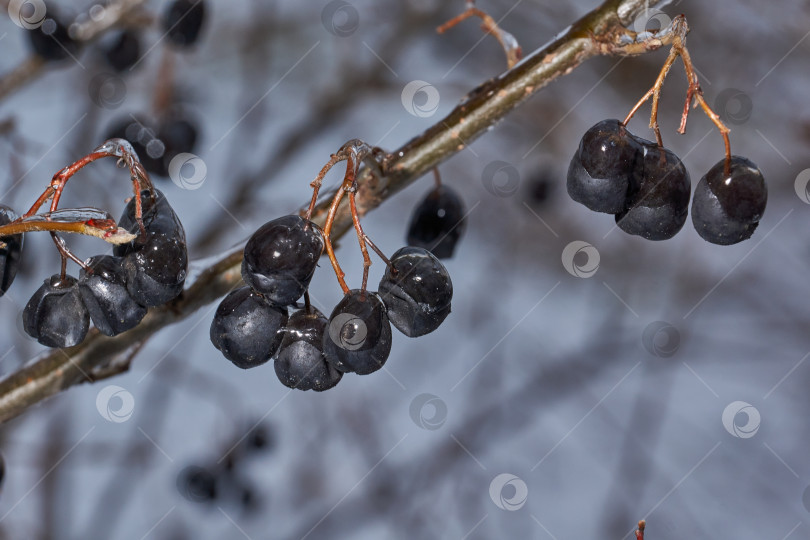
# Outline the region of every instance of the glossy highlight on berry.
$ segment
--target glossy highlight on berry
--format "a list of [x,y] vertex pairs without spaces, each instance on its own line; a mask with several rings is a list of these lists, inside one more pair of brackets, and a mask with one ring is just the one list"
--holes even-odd
[[119,221],[119,226],[139,236],[133,242],[115,246],[112,253],[119,257],[124,257],[123,265],[126,272],[128,292],[136,302],[148,307],[161,305],[177,297],[182,291],[187,273],[188,259],[185,233],[182,224],[163,193],[154,189],[154,198],[148,190],[143,190],[141,194],[143,207],[142,217],[146,235],[142,235],[135,217],[135,202],[133,198],[127,205]]
[[443,259],[452,257],[457,244],[465,229],[466,224],[464,203],[456,191],[443,184],[432,189],[418,204],[414,211],[409,226],[406,240],[408,245],[420,247],[430,250],[436,257]]
[[763,176],[757,165],[742,156],[732,156],[729,166],[729,174],[725,173],[725,159],[721,159],[701,179],[696,187],[692,205],[692,221],[697,232],[706,241],[720,245],[733,245],[751,237],[764,213],[767,203],[767,187]]
[[323,335],[325,357],[339,370],[345,372],[354,372],[361,375],[369,374],[380,369],[387,360],[391,350],[392,338],[391,326],[383,303],[377,293],[355,289],[348,292],[332,311],[327,330]]
[[600,122],[590,128],[583,136],[569,166],[566,185],[570,198],[594,211],[615,214],[626,209],[628,195],[631,190],[635,168],[642,149],[638,141],[618,119],[608,119]]
[[618,226],[625,232],[651,240],[658,241],[672,238],[681,230],[687,218],[691,186],[689,174],[680,159],[669,149],[658,147],[656,143],[636,138],[643,147],[642,155],[636,164],[626,209],[616,214],[615,219]]
[[324,391],[337,385],[343,374],[328,362],[323,351],[324,336],[329,322],[322,313],[312,307],[294,312],[284,329],[284,336],[274,366],[279,381],[287,387],[300,390]]
[[228,294],[219,304],[210,328],[210,340],[217,349],[236,366],[245,369],[252,368],[265,363],[275,355],[281,344],[283,337],[283,328],[287,325],[288,315],[286,308],[273,305],[248,287],[241,287]]
[[126,275],[122,258],[105,255],[92,257],[85,262],[91,270],[81,269],[78,285],[80,293],[94,325],[102,333],[108,336],[115,336],[136,326],[147,313],[147,308],[134,301],[127,288]]
[[396,328],[409,337],[417,337],[435,331],[450,313],[453,288],[449,274],[443,264],[426,249],[415,247],[403,247],[390,258],[392,268],[388,266],[379,286],[379,294],[386,308],[390,321]]
[[252,235],[245,246],[242,267],[242,277],[246,283],[269,300],[279,305],[290,305],[300,298],[306,290],[313,276],[324,247],[323,233],[317,225],[297,215],[288,215],[271,221],[263,225]]
[[67,275],[63,280],[58,273],[43,281],[43,285],[35,292],[23,310],[23,324],[25,332],[43,345],[56,348],[72,347],[82,342],[86,336],[89,328],[89,314],[81,297],[76,278]]

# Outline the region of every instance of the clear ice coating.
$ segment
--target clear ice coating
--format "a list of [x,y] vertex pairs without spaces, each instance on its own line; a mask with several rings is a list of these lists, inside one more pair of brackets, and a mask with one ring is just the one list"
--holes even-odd
[[24,219],[23,222],[36,222],[41,221],[64,222],[91,222],[111,221],[115,224],[115,220],[111,214],[105,211],[95,208],[73,208],[71,209],[59,209],[55,211],[40,214],[36,214]]
[[107,152],[114,156],[125,159],[129,156],[133,156],[135,159],[139,159],[136,152],[132,146],[127,140],[118,138],[108,140],[94,150],[94,152]]

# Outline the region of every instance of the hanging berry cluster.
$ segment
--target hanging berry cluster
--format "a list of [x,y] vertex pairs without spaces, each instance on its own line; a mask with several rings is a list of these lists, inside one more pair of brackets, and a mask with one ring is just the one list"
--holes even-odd
[[[177,297],[183,289],[188,262],[184,229],[164,195],[153,187],[135,152],[126,140],[112,139],[56,174],[45,190],[26,213],[18,218],[9,207],[0,207],[0,296],[8,290],[19,268],[24,232],[49,231],[62,260],[61,271],[46,279],[25,306],[22,316],[25,332],[45,346],[62,348],[78,345],[87,335],[91,320],[102,334],[114,336],[134,327],[144,318],[148,307],[161,305]],[[69,179],[86,165],[105,157],[115,158],[120,165],[128,167],[134,192],[117,223],[110,214],[94,208],[58,209],[59,201]],[[71,252],[60,234],[64,232],[83,234],[98,237],[113,245],[112,255],[100,254],[83,261]],[[67,274],[68,259],[80,266],[79,279]],[[37,213],[48,200],[50,204],[49,212]]]
[[[409,337],[423,336],[437,329],[450,312],[453,291],[450,276],[438,257],[423,247],[412,246],[400,248],[389,260],[362,229],[356,205],[357,175],[364,160],[372,169],[379,169],[379,151],[358,140],[351,140],[334,154],[312,183],[313,194],[310,206],[302,215],[283,216],[261,226],[249,239],[244,250],[242,277],[247,285],[228,294],[219,305],[211,325],[210,339],[227,359],[242,368],[252,368],[273,359],[276,374],[281,382],[290,388],[321,391],[334,387],[346,372],[369,374],[382,368],[390,353],[392,341],[391,325]],[[336,214],[342,198],[347,194],[353,222],[364,261],[362,287],[350,290],[334,252],[331,237]],[[321,256],[326,251],[344,295],[328,319],[311,305],[307,290]],[[346,174],[331,202],[323,230],[311,220],[323,178],[332,167],[346,160]],[[370,263],[369,247],[387,264],[377,292],[367,290]],[[435,236],[446,224],[441,220],[428,223],[417,214],[413,224],[425,236]],[[441,237],[436,244],[445,252],[452,252],[455,240],[445,243]],[[303,295],[303,306],[297,303]]]
[[[762,174],[756,165],[746,158],[731,154],[728,129],[705,101],[685,43],[688,28],[684,16],[674,18],[670,31],[674,33],[673,45],[655,84],[633,108],[623,121],[612,119],[600,121],[585,133],[570,163],[567,175],[567,189],[571,198],[594,211],[614,214],[617,226],[628,233],[652,240],[670,239],[682,229],[687,217],[691,186],[689,174],[678,156],[664,147],[658,123],[658,110],[660,94],[666,76],[677,57],[682,59],[688,82],[687,93],[678,133],[684,133],[690,108],[699,106],[715,125],[723,137],[726,155],[702,177],[692,199],[692,222],[699,235],[710,243],[729,246],[750,238],[764,213],[767,201],[767,188]],[[648,141],[631,133],[626,126],[637,110],[652,97],[650,128],[654,131],[656,142]]]

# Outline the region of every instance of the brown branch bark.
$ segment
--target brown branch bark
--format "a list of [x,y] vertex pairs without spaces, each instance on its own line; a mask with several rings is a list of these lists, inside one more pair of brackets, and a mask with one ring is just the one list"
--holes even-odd
[[[512,69],[472,90],[450,114],[388,156],[381,177],[366,169],[361,173],[356,201],[359,214],[364,215],[451,156],[460,151],[508,113],[553,80],[570,72],[587,59],[599,55],[621,55],[640,54],[667,44],[667,37],[639,43],[633,41],[634,35],[625,28],[635,17],[662,0],[609,0],[576,22],[560,37],[536,51]],[[178,299],[150,311],[139,326],[112,339],[93,330],[82,344],[70,349],[47,352],[0,382],[0,423],[21,414],[26,408],[76,384],[95,380],[108,366],[163,328],[188,317],[200,308],[213,302],[241,283],[240,267],[242,252],[238,250],[221,257],[199,274]],[[336,216],[333,234],[335,239],[352,226],[351,214],[345,200]],[[327,205],[319,205],[312,219],[322,226],[326,216]]]

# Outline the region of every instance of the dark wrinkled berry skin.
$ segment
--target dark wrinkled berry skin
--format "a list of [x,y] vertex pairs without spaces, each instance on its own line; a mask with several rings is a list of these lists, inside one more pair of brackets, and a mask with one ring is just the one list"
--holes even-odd
[[33,294],[23,311],[23,323],[25,332],[41,344],[49,347],[62,348],[75,346],[83,341],[89,329],[89,315],[79,292],[77,279],[67,275],[63,281],[58,273],[43,281],[45,283]]
[[361,375],[372,373],[382,367],[390,354],[392,339],[391,326],[384,305],[376,293],[354,289],[347,293],[334,309],[329,319],[329,323],[323,337],[324,343],[323,349],[327,359],[337,369],[344,372],[354,372]]
[[245,247],[241,272],[244,282],[271,301],[279,305],[291,305],[303,295],[311,280],[324,247],[323,233],[318,226],[297,215],[287,215],[264,224],[249,239]]
[[28,34],[32,49],[39,56],[48,61],[58,61],[67,59],[78,54],[81,46],[69,36],[67,27],[58,19],[53,16],[48,16],[38,28],[34,29],[28,30]]
[[[9,289],[15,278],[20,265],[20,261],[23,244],[23,234],[17,234],[3,237],[0,237],[0,241],[5,243],[5,247],[0,247],[0,298]],[[18,217],[12,209],[4,205],[0,205],[0,225],[4,225],[9,223]]]
[[90,258],[86,262],[92,271],[81,270],[79,280],[79,291],[93,323],[100,332],[108,336],[115,336],[136,326],[147,313],[147,308],[139,304],[132,298],[127,289],[126,276],[122,258],[105,255],[101,255]]
[[578,148],[570,163],[567,175],[567,190],[571,198],[594,211],[615,214],[626,209],[628,194],[632,188],[633,171],[641,150],[638,140],[616,119],[608,119],[600,122],[592,127],[583,135]]
[[311,307],[309,312],[303,309],[292,314],[284,330],[284,336],[274,366],[276,374],[282,384],[293,389],[322,391],[335,387],[342,377],[342,373],[326,360],[323,350],[324,333],[326,332],[328,321],[324,315]]
[[139,236],[129,244],[116,245],[113,249],[114,256],[124,257],[123,265],[125,270],[128,290],[133,299],[140,304],[149,307],[161,305],[177,297],[182,290],[187,272],[188,260],[184,229],[179,219],[164,196],[159,190],[155,190],[155,199],[151,197],[147,189],[141,192],[143,208],[142,216],[146,235],[141,235],[135,216],[135,198],[127,204],[118,225]]
[[275,355],[281,344],[283,337],[282,330],[289,320],[286,308],[275,306],[247,287],[243,287],[233,291],[224,298],[218,307],[210,328],[210,338],[212,343],[229,360],[238,367],[246,369],[263,364]]
[[668,149],[659,147],[653,142],[638,138],[638,142],[643,145],[642,157],[636,163],[632,184],[634,188],[628,198],[627,209],[617,214],[615,218],[618,226],[627,233],[640,236],[649,240],[663,240],[671,238],[681,230],[687,218],[691,186],[689,174],[680,159]]
[[114,41],[104,51],[104,57],[108,65],[118,72],[123,72],[132,68],[141,57],[141,49],[139,36],[134,30],[123,30],[118,35]]
[[692,220],[695,229],[704,240],[718,245],[732,245],[750,238],[763,215],[767,204],[767,188],[762,173],[754,163],[742,156],[732,156],[729,175],[725,175],[725,159],[722,159],[703,176],[696,187],[692,205]]
[[176,46],[183,47],[188,47],[197,41],[200,32],[205,18],[205,2],[202,0],[176,0],[171,3],[166,11],[162,21],[163,29],[170,43]]
[[464,203],[458,194],[451,188],[445,185],[434,187],[417,206],[412,216],[406,240],[407,244],[428,249],[438,258],[443,259],[452,257],[458,242],[464,231],[466,223]]
[[435,331],[450,313],[453,290],[450,276],[443,264],[432,254],[423,248],[413,247],[404,247],[397,251],[390,259],[396,273],[390,267],[386,267],[386,271],[380,282],[379,293],[386,308],[390,322],[407,337],[417,337]]

